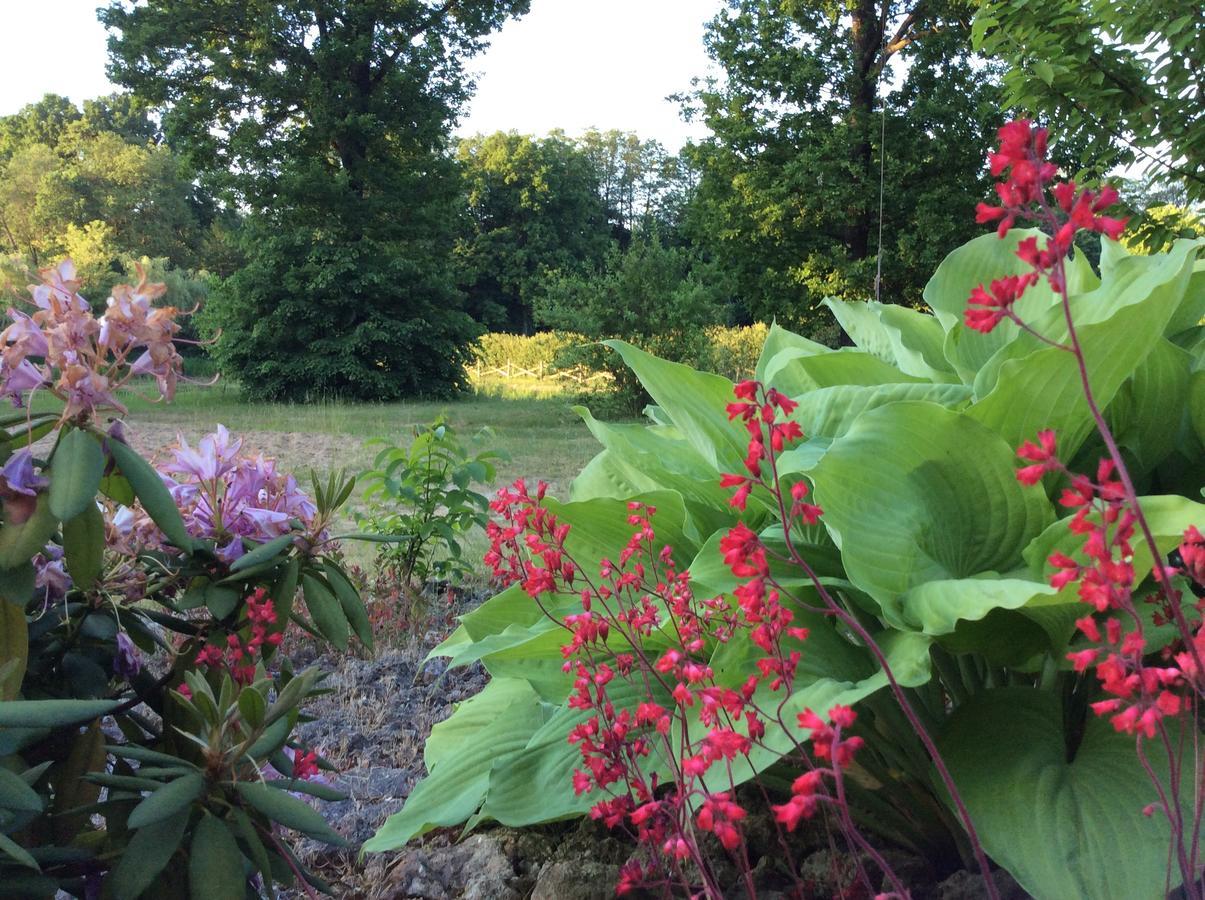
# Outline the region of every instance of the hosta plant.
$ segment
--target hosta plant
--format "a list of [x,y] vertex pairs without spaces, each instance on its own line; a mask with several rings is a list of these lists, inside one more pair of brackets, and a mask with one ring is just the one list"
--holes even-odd
[[[488,688],[435,729],[425,751],[429,775],[367,846],[386,850],[438,826],[491,821],[517,826],[591,813],[656,847],[654,871],[628,872],[620,887],[667,878],[713,896],[719,887],[691,832],[711,831],[738,862],[745,846],[735,788],[756,777],[784,830],[818,807],[851,846],[866,848],[868,834],[922,854],[940,868],[994,861],[1037,897],[1158,897],[1199,880],[1201,643],[1202,487],[1205,482],[1205,242],[1180,240],[1165,254],[1130,256],[1113,239],[1124,224],[1106,215],[1112,195],[1061,182],[1044,158],[1044,134],[1020,122],[1006,129],[991,166],[1002,175],[1001,206],[979,211],[999,229],[952,252],[925,289],[928,312],[874,303],[828,302],[854,346],[836,351],[775,327],[767,337],[753,382],[738,384],[611,342],[654,400],[644,424],[606,424],[580,412],[604,448],[576,479],[567,503],[518,486],[500,498],[492,559],[508,588],[469,615],[437,652],[458,665],[480,660],[493,676]],[[1084,231],[1102,234],[1099,272],[1069,247]],[[847,754],[859,777],[845,777],[838,747],[855,737]],[[790,886],[789,852],[774,859]],[[1026,216],[1041,228],[1014,228]]]
[[294,673],[275,651],[291,623],[345,648],[351,635],[371,639],[364,608],[338,562],[328,527],[353,485],[333,478],[308,494],[270,460],[250,454],[221,426],[193,447],[183,441],[157,469],[130,446],[120,422],[101,418],[121,414],[120,389],[141,389],[150,375],[162,397],[171,398],[180,371],[174,310],[154,305],[162,285],[118,286],[100,315],[81,297],[69,262],[43,273],[28,309],[13,309],[0,336],[0,388],[18,407],[0,420],[0,855],[0,895],[24,897],[214,897],[275,895],[277,885],[322,884],[297,863],[286,829],[336,843],[342,840],[300,796],[340,797],[314,777],[323,763],[293,735],[303,701],[320,688],[318,671]]

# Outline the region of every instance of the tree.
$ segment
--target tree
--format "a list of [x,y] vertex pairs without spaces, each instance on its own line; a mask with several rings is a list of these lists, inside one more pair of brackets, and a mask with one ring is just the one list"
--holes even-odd
[[[729,0],[728,7],[709,24],[706,39],[709,54],[725,75],[699,84],[687,103],[688,116],[701,116],[715,135],[687,150],[702,177],[687,217],[687,231],[734,274],[744,317],[810,323],[825,294],[913,303],[942,254],[975,232],[973,206],[987,190],[980,151],[999,118],[990,70],[968,57],[968,10],[958,1],[851,0],[838,4],[816,0]],[[882,280],[876,292],[881,165],[883,170]]]
[[469,308],[476,319],[491,328],[529,333],[533,328],[532,302],[549,270],[567,271],[600,262],[609,242],[606,211],[599,194],[599,178],[590,158],[560,133],[539,139],[507,131],[461,140],[456,147],[468,203],[468,229],[457,245],[458,280],[469,296]]
[[66,253],[75,257],[87,293],[106,290],[124,273],[122,260],[145,256],[167,259],[173,267],[196,268],[204,265],[205,234],[219,215],[217,208],[180,173],[178,161],[167,146],[156,142],[155,128],[148,115],[127,97],[115,96],[85,102],[83,113],[59,96],[49,95],[0,121],[0,143],[6,148],[0,156],[0,237],[7,250],[34,268]]
[[110,30],[111,77],[163,111],[164,134],[202,179],[250,211],[244,245],[249,265],[225,283],[210,303],[210,322],[224,329],[217,356],[252,394],[277,398],[323,395],[384,398],[410,391],[445,392],[461,382],[468,344],[476,330],[463,310],[449,272],[459,186],[447,146],[448,129],[471,87],[463,65],[506,18],[526,12],[529,0],[289,0],[252,4],[237,0],[116,0],[99,14]]
[[[687,248],[666,246],[654,235],[635,239],[625,252],[614,242],[601,265],[592,271],[557,273],[549,279],[536,305],[537,322],[548,327],[581,334],[594,339],[622,338],[666,359],[697,364],[704,358],[709,339],[704,329],[724,321],[724,280]],[[626,412],[636,413],[648,399],[635,376],[613,352],[597,343],[574,349],[563,362],[580,363],[612,373]]]
[[1082,144],[1081,164],[1089,175],[1100,175],[1116,166],[1137,163],[1148,175],[1179,186],[1190,201],[1205,201],[1205,13],[1199,3],[1179,0],[984,0],[974,21],[976,47],[1008,64],[1003,82],[1005,104],[1021,112],[1051,120],[1057,132]]

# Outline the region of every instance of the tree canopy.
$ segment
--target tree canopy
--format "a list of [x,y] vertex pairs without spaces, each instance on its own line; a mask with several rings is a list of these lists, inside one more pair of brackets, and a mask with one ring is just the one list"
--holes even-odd
[[461,306],[449,272],[459,190],[454,162],[447,150],[449,128],[471,87],[464,64],[507,17],[526,12],[528,0],[288,0],[250,5],[238,0],[154,0],[137,4],[117,1],[99,13],[110,30],[111,77],[145,101],[163,109],[163,130],[200,178],[249,210],[245,247],[250,264],[226,283],[206,314],[213,326],[225,329],[218,355],[253,394],[279,398],[330,395],[384,398],[415,391],[442,392],[462,382],[466,347],[476,330]]
[[689,151],[702,179],[687,219],[688,232],[734,275],[746,317],[806,322],[826,294],[862,299],[876,294],[881,166],[883,181],[881,300],[914,303],[925,279],[944,253],[972,233],[974,204],[986,190],[981,151],[999,117],[991,70],[969,56],[969,7],[957,2],[932,3],[868,0],[839,4],[809,0],[733,0],[708,26],[705,46],[724,76],[702,82],[686,100],[688,114],[701,117],[715,134]]

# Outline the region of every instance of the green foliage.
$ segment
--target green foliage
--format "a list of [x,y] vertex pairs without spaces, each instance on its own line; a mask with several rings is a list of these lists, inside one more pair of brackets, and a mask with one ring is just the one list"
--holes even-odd
[[421,605],[421,592],[434,580],[454,580],[471,570],[471,563],[463,557],[463,542],[473,530],[484,528],[488,518],[488,498],[474,489],[472,485],[489,485],[495,478],[494,461],[502,457],[497,451],[484,450],[471,456],[442,416],[430,424],[415,428],[409,448],[388,445],[382,438],[374,442],[386,445],[374,457],[373,467],[358,478],[364,489],[365,510],[357,516],[360,529],[368,535],[385,539],[376,557],[377,573],[399,586],[412,605]]
[[324,396],[379,399],[417,393],[450,393],[463,384],[467,349],[477,330],[462,309],[450,267],[459,192],[455,163],[446,152],[449,129],[470,88],[464,65],[507,18],[527,11],[527,0],[474,0],[453,4],[391,0],[349,0],[320,4],[288,0],[252,7],[234,0],[163,0],[134,4],[115,0],[99,14],[111,31],[111,75],[138,97],[163,109],[163,130],[197,176],[249,212],[241,244],[249,264],[222,285],[211,305],[209,324],[223,333],[216,354],[224,369],[256,397],[299,400]]
[[465,367],[470,360],[470,343],[479,330],[459,305],[459,299],[445,267],[429,255],[408,259],[396,242],[362,236],[357,240],[333,227],[316,235],[306,223],[312,216],[284,212],[250,220],[243,229],[248,264],[216,287],[198,323],[207,336],[219,339],[210,351],[224,373],[236,379],[249,397],[268,400],[370,399],[387,400],[409,395],[447,395],[466,386]]
[[[32,509],[6,480],[0,501],[0,886],[20,896],[90,895],[96,875],[104,875],[106,894],[121,900],[148,897],[240,898],[256,876],[270,896],[301,879],[319,886],[278,836],[281,826],[334,845],[345,843],[311,806],[289,795],[289,790],[342,800],[339,792],[310,782],[294,763],[302,752],[293,734],[303,703],[321,689],[318,670],[294,673],[287,659],[268,664],[281,631],[292,621],[345,648],[349,631],[371,643],[364,607],[336,558],[330,555],[325,529],[355,484],[337,477],[314,483],[314,519],[262,544],[246,539],[235,562],[221,555],[214,539],[193,537],[160,473],[130,447],[80,417],[59,430],[46,458],[33,461],[41,480]],[[60,425],[55,415],[28,417],[24,411],[0,420],[0,464],[9,461],[35,437]],[[117,503],[150,517],[139,526],[117,525]],[[313,624],[293,605],[300,581]],[[273,768],[280,780],[263,782]]]
[[1137,163],[1152,177],[1179,186],[1193,202],[1205,197],[1205,122],[1192,98],[1205,92],[1205,20],[1191,3],[1171,0],[985,0],[976,13],[973,32],[977,49],[1006,63],[1004,102],[1011,108],[1055,121],[1057,131],[1085,149],[1081,163],[1097,176],[1118,165]]
[[608,246],[609,234],[596,170],[582,150],[559,134],[539,139],[511,132],[462,139],[456,147],[468,202],[469,231],[455,249],[459,280],[468,295],[468,307],[476,319],[491,328],[531,332],[533,300],[548,270],[571,270],[596,264]]
[[[689,251],[664,245],[656,236],[633,243],[626,253],[613,246],[599,271],[580,274],[561,273],[549,279],[537,303],[536,318],[548,327],[575,330],[596,341],[620,337],[672,360],[698,360],[707,350],[706,328],[723,319],[722,303],[725,298],[714,271],[702,265]],[[592,369],[611,372],[619,392],[633,412],[639,409],[644,394],[636,380],[597,343],[567,348],[558,359],[559,364],[583,364]]]
[[[706,123],[714,134],[686,151],[701,180],[686,212],[685,233],[734,279],[738,321],[779,321],[825,340],[820,300],[827,295],[916,305],[924,282],[948,249],[972,236],[974,200],[989,190],[979,151],[1000,119],[993,70],[970,57],[966,24],[971,5],[958,1],[912,4],[867,0],[840,5],[792,0],[732,0],[708,27],[705,46],[725,77],[704,82],[687,100],[689,111]],[[882,232],[882,279],[876,290],[880,224]],[[883,177],[883,204],[880,222],[880,169]]]
[[[1099,453],[1074,372],[1053,361],[1050,349],[1005,320],[991,335],[965,329],[959,314],[973,285],[987,274],[1005,274],[1018,235],[976,238],[947,257],[924,290],[931,315],[888,305],[830,302],[855,346],[836,351],[774,326],[766,337],[756,376],[799,401],[792,415],[808,438],[779,459],[780,478],[806,478],[825,515],[804,535],[804,555],[831,591],[865,622],[940,741],[988,852],[1040,900],[1078,896],[1163,897],[1167,833],[1141,817],[1151,787],[1132,745],[1086,711],[1099,688],[1072,671],[1064,654],[1079,647],[1072,622],[1085,611],[1074,586],[1049,588],[1046,556],[1069,539],[1067,520],[1056,521],[1057,480],[1026,488],[1015,477],[1015,447],[1040,427],[1057,427],[1062,451],[1093,467]],[[479,660],[495,678],[491,690],[441,724],[428,750],[429,777],[367,846],[371,851],[393,848],[433,827],[495,820],[517,826],[582,814],[596,798],[573,795],[570,775],[581,759],[564,737],[587,714],[568,705],[572,678],[560,669],[565,632],[552,620],[580,610],[580,598],[569,593],[542,596],[547,617],[517,585],[473,611],[435,652],[457,665]],[[1197,269],[1205,241],[1180,241],[1168,253],[1137,257],[1106,241],[1099,276],[1080,259],[1068,271],[1093,389],[1126,452],[1161,550],[1171,551],[1186,525],[1201,522],[1205,447],[1192,425],[1204,415],[1199,391],[1186,404],[1184,387],[1205,372],[1205,286]],[[573,483],[571,502],[546,504],[570,529],[565,551],[587,572],[624,546],[626,504],[634,499],[657,508],[655,546],[688,570],[696,597],[731,596],[738,582],[719,558],[719,540],[738,519],[719,477],[741,470],[748,435],[724,413],[732,382],[610,341],[655,402],[649,424],[608,425],[580,411],[604,448]],[[853,814],[884,838],[957,865],[957,847],[966,837],[941,808],[946,799],[928,759],[882,691],[887,678],[865,647],[802,605],[815,601],[808,581],[784,567],[775,574],[798,593],[797,619],[809,629],[796,693],[786,701],[783,723],[799,709],[856,703],[867,744],[857,759],[868,777],[850,788]],[[768,733],[733,777],[745,780],[793,748],[791,735],[770,723]],[[755,490],[741,518],[773,549],[781,540],[777,509]],[[717,647],[710,661],[719,686],[741,687],[744,636]],[[1025,315],[1059,336],[1054,295],[1038,286],[1025,295]],[[1135,559],[1137,604],[1154,590],[1145,550]],[[487,758],[475,749],[496,740],[502,752]],[[612,636],[607,648],[618,655],[626,648]],[[1191,796],[1193,781],[1182,774],[1180,789]],[[655,752],[646,762],[651,772],[663,763]]]
[[50,95],[0,122],[0,236],[7,251],[18,255],[35,268],[51,257],[67,254],[77,261],[86,294],[103,294],[124,276],[122,262],[131,257],[162,257],[170,268],[195,269],[205,265],[206,231],[219,215],[211,200],[193,186],[179,171],[179,160],[168,147],[160,143],[146,113],[127,96],[119,95],[85,103],[83,112],[63,98]]
[[509,365],[537,372],[554,370],[557,358],[566,351],[589,340],[583,335],[571,332],[546,331],[528,335],[522,335],[500,332],[490,332],[480,336],[474,346],[474,363],[483,367],[504,369]]

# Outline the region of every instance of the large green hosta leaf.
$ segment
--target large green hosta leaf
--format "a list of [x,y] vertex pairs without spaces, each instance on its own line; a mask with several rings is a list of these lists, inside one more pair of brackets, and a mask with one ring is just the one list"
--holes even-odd
[[849,579],[880,602],[885,620],[898,627],[909,627],[901,601],[908,591],[926,582],[1011,570],[1020,563],[1022,550],[1054,518],[1051,506],[1040,489],[1023,487],[1016,481],[1013,451],[994,434],[967,416],[927,402],[901,402],[873,409],[859,417],[845,435],[837,440],[811,472],[824,522],[840,548]]
[[[1134,737],[1115,733],[1107,720],[1089,716],[1081,742],[1070,760],[1060,700],[1056,694],[1024,688],[1006,688],[979,693],[953,713],[940,736],[938,744],[988,854],[1011,873],[1026,890],[1040,900],[1087,898],[1098,900],[1156,900],[1165,896],[1164,889],[1170,830],[1159,812],[1147,819],[1141,811],[1158,796],[1136,757]],[[1166,785],[1168,768],[1163,749],[1148,743],[1146,755]],[[1191,793],[1190,778],[1184,790]]]
[[669,417],[685,439],[708,465],[718,472],[737,472],[746,452],[748,435],[740,423],[729,422],[724,407],[734,400],[732,382],[721,376],[698,371],[688,366],[660,359],[622,341],[610,340],[603,342],[619,353],[663,412]]
[[[697,540],[701,540],[725,524],[732,525],[737,518],[729,502],[731,492],[719,486],[721,474],[687,443],[675,428],[656,425],[602,423],[581,407],[575,407],[593,434],[606,449],[607,459],[595,468],[598,473],[616,473],[617,478],[577,478],[573,483],[571,499],[575,501],[601,496],[626,499],[657,489],[677,490],[686,505],[688,532]],[[754,496],[749,513],[765,518],[770,514],[764,498]]]
[[[979,370],[992,355],[1022,335],[1021,329],[1010,321],[1001,322],[989,335],[965,328],[963,317],[970,294],[976,286],[1013,274],[1023,274],[1030,269],[1015,256],[1016,246],[1026,237],[1042,235],[1036,230],[1014,229],[1003,239],[986,233],[948,254],[924,289],[924,298],[947,333],[943,353],[965,383],[973,382]],[[1018,314],[1027,321],[1034,320],[1057,302],[1056,296],[1044,281],[1028,290],[1016,306]],[[1085,257],[1079,253],[1068,265],[1068,283],[1073,294],[1092,290],[1099,282]]]
[[[1096,292],[1072,297],[1079,338],[1098,405],[1106,406],[1162,339],[1166,326],[1183,302],[1198,245],[1193,242],[1178,242],[1172,253],[1151,257],[1129,257]],[[1019,338],[1017,344],[1004,350],[993,389],[969,409],[968,414],[992,428],[1014,447],[1044,428],[1055,429],[1063,456],[1071,457],[1094,426],[1084,395],[1080,371],[1073,354],[1050,346],[1018,357],[1013,354],[1026,343]],[[1066,330],[1051,332],[1054,339],[1061,339]]]
[[834,314],[842,327],[860,349],[867,351],[909,375],[937,382],[953,382],[958,380],[943,352],[945,333],[936,317],[898,305],[873,302],[847,302],[831,297],[822,301]]
[[905,383],[925,383],[919,378],[907,374],[872,354],[847,348],[820,354],[807,353],[796,349],[787,348],[768,361],[765,371],[765,383],[792,398],[817,389],[842,385],[883,385]]
[[823,437],[833,439],[843,436],[860,414],[891,403],[906,401],[928,401],[954,409],[962,408],[970,399],[971,389],[965,385],[945,384],[898,383],[878,385],[841,385],[812,390],[797,397],[798,407],[790,417],[799,422],[807,438]]
[[[1164,557],[1182,541],[1183,532],[1192,524],[1200,528],[1205,521],[1205,504],[1177,495],[1139,496],[1139,504],[1157,545]],[[1073,517],[1069,516],[1053,523],[1034,539],[1023,554],[1031,574],[1036,578],[1047,579],[1054,571],[1048,562],[1050,555],[1057,552],[1082,560],[1081,550],[1085,538],[1070,531],[1069,524]],[[1135,552],[1132,561],[1138,580],[1150,574],[1154,561],[1140,531],[1136,531],[1132,544]]]
[[435,828],[463,823],[477,812],[485,798],[491,769],[496,764],[504,764],[521,754],[530,739],[549,718],[554,708],[544,703],[525,681],[517,679],[495,679],[479,694],[462,704],[450,718],[434,727],[425,747],[425,760],[429,774],[413,789],[401,811],[389,817],[373,837],[362,846],[367,853],[400,848],[411,839]]

